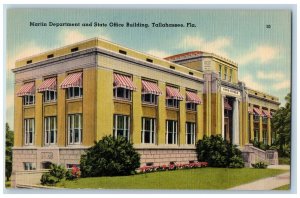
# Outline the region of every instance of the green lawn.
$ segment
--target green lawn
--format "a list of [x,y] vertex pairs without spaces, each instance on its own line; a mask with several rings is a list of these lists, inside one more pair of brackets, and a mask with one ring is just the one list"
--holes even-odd
[[290,158],[283,157],[279,157],[279,164],[282,165],[290,165]]
[[159,172],[118,177],[105,177],[83,178],[73,181],[63,181],[58,184],[57,187],[74,188],[82,188],[105,189],[225,189],[253,181],[259,179],[276,175],[287,171],[286,170],[264,169],[254,169],[246,168],[238,169],[216,168],[199,168],[197,169],[190,169],[171,171]]
[[290,190],[290,184],[285,185],[274,189],[272,190]]

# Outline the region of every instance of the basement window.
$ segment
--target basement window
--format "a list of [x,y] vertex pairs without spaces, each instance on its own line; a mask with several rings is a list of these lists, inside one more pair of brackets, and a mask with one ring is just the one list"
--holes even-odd
[[175,67],[174,66],[170,66],[170,70],[171,69],[175,70]]
[[31,64],[32,62],[32,60],[28,60],[27,63],[27,64]]
[[127,52],[123,50],[119,50],[119,53],[122,54],[127,55]]
[[71,52],[75,52],[79,50],[79,48],[77,46],[76,48],[72,48],[71,51]]
[[154,163],[152,162],[148,162],[147,161],[146,166],[153,166]]
[[46,57],[49,59],[49,58],[53,58],[54,56],[54,54],[50,54]]
[[194,75],[193,72],[189,72],[190,75]]
[[153,60],[148,58],[147,57],[146,61],[152,63],[153,63]]

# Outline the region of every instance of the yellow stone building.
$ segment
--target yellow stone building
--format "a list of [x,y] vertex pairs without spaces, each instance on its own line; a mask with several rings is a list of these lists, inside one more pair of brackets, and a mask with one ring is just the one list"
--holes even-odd
[[205,135],[209,136],[219,134],[229,141],[243,148],[251,139],[271,144],[272,139],[271,122],[272,113],[278,109],[279,103],[277,97],[251,89],[238,79],[238,64],[214,54],[198,51],[189,52],[172,56],[162,59],[143,53],[97,38],[66,46],[16,61],[15,74],[15,106],[14,119],[15,141],[13,151],[13,171],[36,170],[47,169],[51,163],[64,164],[67,168],[79,163],[81,154],[96,141],[107,135],[122,136],[127,138],[141,154],[141,165],[160,165],[172,162],[186,163],[196,160],[195,143]]

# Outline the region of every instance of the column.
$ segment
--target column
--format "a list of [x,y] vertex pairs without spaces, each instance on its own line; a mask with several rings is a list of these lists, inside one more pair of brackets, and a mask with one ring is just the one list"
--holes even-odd
[[225,139],[225,135],[224,132],[225,134],[224,127],[224,99],[226,96],[225,95],[221,95],[221,99],[222,97],[221,102],[221,121],[222,135],[223,139]]
[[[35,145],[39,147],[43,145],[43,119],[43,94],[41,93],[36,92],[35,95],[35,121],[34,119],[35,125],[35,136],[34,141]],[[35,84],[36,88],[37,87],[42,83],[42,79],[36,79]]]
[[[260,116],[259,119],[259,142],[262,142],[263,140],[263,129],[262,116]],[[259,109],[261,113],[262,111],[262,106],[259,106]]]
[[132,105],[133,103],[132,110],[132,133],[131,137],[133,144],[141,144],[141,132],[142,122],[141,124],[142,118],[141,120],[142,114],[142,110],[141,95],[142,85],[141,78],[136,76],[134,76],[133,79],[133,81],[138,90],[134,91],[133,92],[133,100]]
[[159,87],[162,92],[162,95],[158,97],[158,114],[157,131],[157,136],[158,144],[166,144],[165,140],[166,132],[165,124],[166,122],[166,108],[165,104],[166,96],[166,86],[164,82],[158,82]]
[[[178,139],[177,143],[180,145],[182,145],[186,144],[186,135],[185,137],[186,131],[186,101],[185,97],[184,98],[181,102],[180,100],[179,111],[179,125],[178,129],[179,136],[178,134]],[[184,87],[180,87],[180,92],[183,96],[187,96],[186,95],[185,93],[185,89]]]
[[[272,141],[271,128],[271,120],[269,116],[268,118],[267,129],[267,133],[268,145],[271,145]],[[268,112],[270,113],[270,108],[268,108]]]
[[232,140],[233,144],[239,145],[239,107],[237,98],[235,98],[233,105],[233,120],[232,125],[233,125],[232,127],[233,131],[232,136],[233,134]]

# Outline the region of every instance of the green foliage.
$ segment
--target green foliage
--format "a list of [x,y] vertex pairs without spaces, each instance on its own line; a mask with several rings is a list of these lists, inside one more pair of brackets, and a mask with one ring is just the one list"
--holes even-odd
[[7,122],[6,124],[6,129],[5,136],[6,134],[5,153],[5,176],[7,181],[9,181],[12,171],[12,149],[14,141],[14,135],[13,131],[11,131],[9,126]]
[[[263,142],[256,141],[254,140],[250,140],[250,143],[254,144],[252,145],[260,149],[265,151],[270,149],[271,148],[271,146],[268,145],[263,143]],[[276,147],[272,146],[273,147],[272,148],[276,150]]]
[[254,164],[251,164],[253,168],[258,168],[263,169],[267,168],[268,165],[263,162],[258,162]]
[[87,150],[86,154],[82,155],[80,163],[81,173],[82,177],[110,176],[118,176],[134,174],[136,169],[140,167],[140,157],[133,147],[132,143],[129,143],[125,138],[121,137],[115,138],[111,136],[106,136],[101,140],[95,143],[95,145]]
[[53,176],[49,173],[44,173],[41,178],[40,180],[42,185],[54,185],[60,181],[59,179]]
[[203,139],[198,141],[196,147],[198,161],[203,161],[208,162],[208,165],[212,167],[222,167],[239,168],[244,167],[244,163],[242,159],[241,152],[237,147],[238,146],[234,145],[223,139],[221,135],[213,136],[213,135],[210,137],[204,136]]
[[61,165],[51,164],[51,168],[49,172],[51,176],[53,176],[59,179],[60,180],[64,178],[67,171],[66,171],[65,167]]
[[43,174],[40,180],[42,185],[54,185],[60,181],[64,178],[65,178],[67,172],[64,166],[60,165],[52,164],[49,172]]
[[290,157],[291,133],[291,94],[289,93],[285,98],[286,102],[285,107],[283,107],[279,108],[273,116],[272,121],[271,119],[272,130],[276,135],[274,145],[277,147],[279,156],[282,157]]

